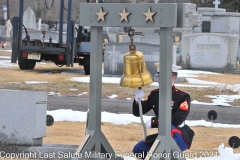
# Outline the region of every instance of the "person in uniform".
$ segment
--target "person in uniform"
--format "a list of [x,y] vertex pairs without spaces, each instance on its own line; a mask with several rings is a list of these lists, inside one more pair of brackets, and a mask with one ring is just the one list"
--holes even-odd
[[[190,148],[194,134],[193,130],[189,126],[184,123],[189,113],[190,109],[190,95],[174,87],[174,82],[178,76],[178,71],[181,67],[180,66],[172,65],[172,103],[171,107],[172,111],[171,128],[171,135],[179,147],[181,151],[186,151],[185,150]],[[152,109],[156,117],[153,117],[145,123],[148,128],[158,128],[159,98],[159,89],[151,90],[151,93],[147,96],[145,100],[141,100],[142,108],[143,115]],[[147,154],[158,135],[158,133],[156,134],[150,135],[146,137],[145,141],[141,141],[136,144],[133,149],[133,153],[139,158],[146,158]],[[133,115],[139,117],[139,107],[138,100],[143,98],[144,94],[143,89],[138,89],[136,92],[132,107],[132,111]],[[157,77],[159,83],[159,73]],[[155,66],[159,66],[159,64]],[[159,67],[158,70],[159,72]]]

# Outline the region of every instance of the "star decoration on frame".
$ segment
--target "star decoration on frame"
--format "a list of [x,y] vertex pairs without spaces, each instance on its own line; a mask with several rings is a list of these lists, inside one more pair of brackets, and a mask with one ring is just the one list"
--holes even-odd
[[124,20],[128,22],[128,17],[127,16],[132,13],[130,12],[126,12],[126,7],[122,10],[124,11],[117,14],[121,15],[121,19],[120,22],[122,22]]
[[102,6],[100,9],[100,12],[96,12],[96,13],[98,16],[98,23],[101,19],[104,23],[105,21],[105,17],[104,16],[109,12],[103,12]]
[[149,20],[152,20],[150,21],[155,22],[153,20],[153,16],[157,13],[155,12],[151,12],[151,8],[150,6],[147,13],[143,13],[146,17],[145,23],[146,22]]

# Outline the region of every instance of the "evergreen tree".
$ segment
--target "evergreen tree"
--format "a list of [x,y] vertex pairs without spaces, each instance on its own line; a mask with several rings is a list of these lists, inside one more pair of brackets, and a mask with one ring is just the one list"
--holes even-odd
[[34,6],[33,8],[35,15],[37,19],[41,18],[43,10],[40,4],[40,3],[39,1],[37,7]]
[[238,0],[222,0],[220,6],[221,8],[225,8],[228,12],[239,12],[240,6],[240,1]]

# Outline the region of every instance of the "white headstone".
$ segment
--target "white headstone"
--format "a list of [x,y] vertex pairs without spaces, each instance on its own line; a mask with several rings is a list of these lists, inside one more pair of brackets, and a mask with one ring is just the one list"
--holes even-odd
[[33,11],[29,6],[24,12],[23,17],[23,25],[27,28],[29,28],[36,29],[36,20],[35,15]]
[[215,5],[215,9],[218,9],[218,5],[220,4],[220,1],[216,0],[212,3]]
[[198,33],[200,34],[195,34],[184,36],[182,38],[182,61],[184,66],[189,68],[196,69],[216,69],[220,70],[231,69],[236,69],[237,65],[236,64],[237,59],[238,41],[238,36],[233,34],[226,34],[206,33]]
[[12,30],[12,25],[10,20],[9,19],[6,23],[5,28],[6,26],[6,36],[9,37]]
[[41,18],[39,18],[38,23],[38,30],[41,30]]

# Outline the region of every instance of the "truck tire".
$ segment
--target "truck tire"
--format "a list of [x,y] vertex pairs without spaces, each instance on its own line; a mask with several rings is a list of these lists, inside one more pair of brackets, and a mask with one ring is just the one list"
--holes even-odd
[[33,70],[36,64],[36,61],[34,60],[23,59],[22,57],[18,57],[18,64],[20,69],[23,70]]
[[90,75],[90,56],[85,56],[83,60],[83,64],[84,70],[86,75]]

